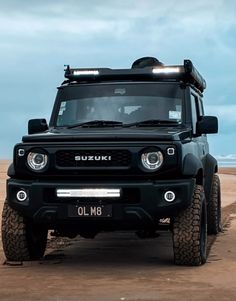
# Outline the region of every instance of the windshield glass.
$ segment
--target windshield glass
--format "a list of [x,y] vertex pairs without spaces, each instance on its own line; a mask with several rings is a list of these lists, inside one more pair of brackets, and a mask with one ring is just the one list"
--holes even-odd
[[115,121],[124,124],[134,123],[149,120],[160,120],[181,123],[182,117],[183,90],[176,84],[162,83],[149,83],[111,84],[95,84],[75,86],[70,86],[58,90],[59,104],[56,114],[56,126],[70,126],[93,121]]

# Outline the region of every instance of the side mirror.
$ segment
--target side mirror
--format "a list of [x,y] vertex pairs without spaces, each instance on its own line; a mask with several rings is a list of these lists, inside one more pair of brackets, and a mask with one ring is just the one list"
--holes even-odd
[[213,116],[202,116],[200,121],[197,122],[197,134],[202,135],[200,134],[205,134],[218,133],[218,121],[217,117]]
[[48,127],[46,119],[32,119],[28,121],[28,134],[33,134],[46,131],[47,129],[48,131]]

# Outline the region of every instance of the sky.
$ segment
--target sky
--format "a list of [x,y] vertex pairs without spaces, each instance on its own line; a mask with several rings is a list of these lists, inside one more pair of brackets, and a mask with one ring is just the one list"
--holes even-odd
[[182,1],[170,0],[166,1],[158,0],[121,0],[117,1],[99,0],[69,0],[65,1],[57,0],[21,0],[0,0],[0,87],[1,91],[0,104],[1,125],[0,130],[0,158],[11,159],[13,146],[21,141],[21,136],[27,134],[27,121],[32,118],[45,118],[49,119],[56,93],[56,88],[63,80],[65,63],[75,67],[96,67],[129,68],[135,59],[145,56],[154,56],[168,65],[175,64],[182,64],[184,59],[191,59],[207,82],[207,88],[204,94],[205,114],[210,115],[216,115],[219,119],[219,135],[208,135],[211,154],[225,156],[236,153],[236,0],[214,0]]

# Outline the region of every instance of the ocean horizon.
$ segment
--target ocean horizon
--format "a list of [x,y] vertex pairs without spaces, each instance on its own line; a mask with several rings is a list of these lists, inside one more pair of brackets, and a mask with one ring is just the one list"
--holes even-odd
[[226,156],[215,156],[216,160],[217,159],[219,167],[236,167],[236,155],[228,155]]

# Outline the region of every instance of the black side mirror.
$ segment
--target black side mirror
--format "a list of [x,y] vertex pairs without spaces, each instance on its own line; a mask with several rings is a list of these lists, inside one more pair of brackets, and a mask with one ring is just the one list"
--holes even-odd
[[28,134],[32,134],[46,131],[47,129],[48,131],[48,127],[46,119],[32,119],[28,121]]
[[218,121],[217,117],[213,116],[202,116],[200,121],[197,122],[197,134],[202,135],[200,134],[205,134],[218,133]]

